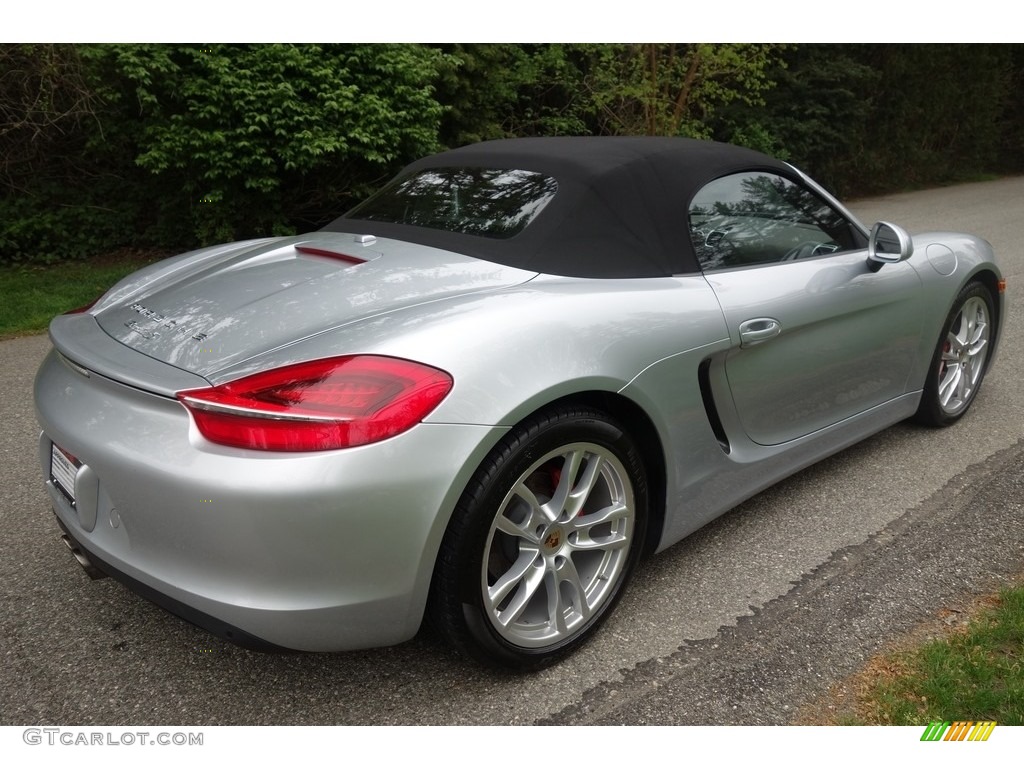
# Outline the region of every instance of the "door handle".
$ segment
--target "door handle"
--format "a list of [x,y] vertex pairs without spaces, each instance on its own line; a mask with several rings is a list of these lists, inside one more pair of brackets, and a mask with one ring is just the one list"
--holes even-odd
[[749,347],[763,342],[781,333],[782,328],[780,323],[772,318],[756,318],[742,322],[739,327],[741,347]]

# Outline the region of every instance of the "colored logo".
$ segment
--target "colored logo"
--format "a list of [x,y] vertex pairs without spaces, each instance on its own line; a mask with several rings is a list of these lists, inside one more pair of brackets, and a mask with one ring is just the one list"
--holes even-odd
[[997,724],[995,721],[981,721],[977,722],[969,721],[942,722],[932,721],[926,728],[920,740],[925,741],[987,741],[992,732]]

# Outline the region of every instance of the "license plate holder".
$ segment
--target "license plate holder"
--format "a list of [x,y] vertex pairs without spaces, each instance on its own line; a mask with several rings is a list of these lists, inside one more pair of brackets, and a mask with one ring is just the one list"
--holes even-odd
[[51,443],[51,457],[50,478],[54,485],[74,508],[76,503],[75,494],[75,479],[78,470],[82,464],[77,458],[54,443]]

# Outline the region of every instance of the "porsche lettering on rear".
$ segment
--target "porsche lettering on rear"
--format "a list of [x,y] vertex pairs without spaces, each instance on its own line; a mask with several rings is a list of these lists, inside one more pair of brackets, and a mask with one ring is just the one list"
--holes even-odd
[[154,322],[150,326],[144,326],[134,319],[124,322],[125,327],[147,340],[157,339],[161,337],[163,331],[183,335],[189,335],[192,340],[203,342],[209,335],[190,327],[179,327],[179,321],[158,313],[139,303],[134,303],[127,308]]
[[[159,314],[139,303],[134,303],[128,308],[141,315],[159,323],[168,319],[164,316]],[[174,320],[170,320],[167,327],[171,327],[176,324]]]

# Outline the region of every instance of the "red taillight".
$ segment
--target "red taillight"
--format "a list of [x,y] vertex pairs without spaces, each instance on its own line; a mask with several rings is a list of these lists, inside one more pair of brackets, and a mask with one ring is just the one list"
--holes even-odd
[[323,359],[284,367],[249,376],[215,387],[178,392],[177,397],[192,414],[202,435],[212,442],[243,448],[277,451],[318,451],[358,446],[392,437],[414,426],[430,413],[452,389],[453,379],[443,371],[404,359],[362,355]]

